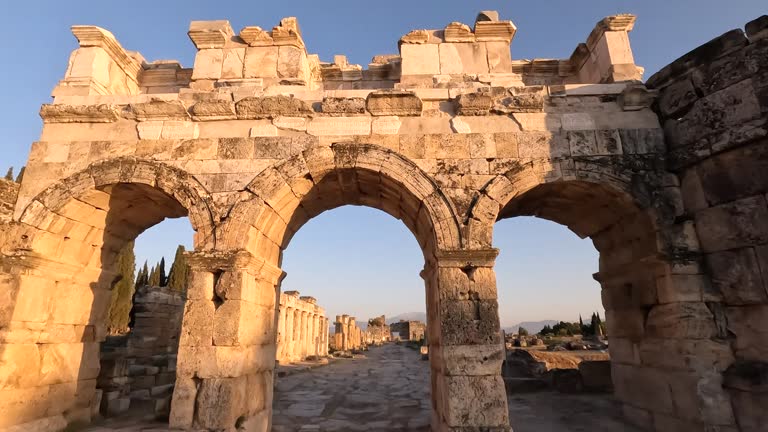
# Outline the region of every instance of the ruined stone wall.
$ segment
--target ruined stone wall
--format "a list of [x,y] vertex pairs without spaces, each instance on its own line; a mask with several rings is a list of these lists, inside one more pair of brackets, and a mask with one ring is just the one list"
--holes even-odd
[[397,323],[390,324],[390,330],[399,334],[401,340],[417,341],[421,339],[425,336],[426,326],[423,322],[417,321],[406,321],[402,320]]
[[299,291],[288,291],[280,294],[279,305],[279,320],[277,330],[277,361],[282,364],[304,360],[310,357],[316,358],[328,355],[329,324],[323,308],[319,307],[313,297],[300,297]]
[[[768,378],[768,207],[766,194],[768,190],[768,16],[764,16],[746,25],[746,34],[741,28],[730,31],[683,56],[649,79],[648,85],[660,91],[657,109],[665,130],[669,166],[680,178],[684,209],[681,217],[694,223],[699,243],[690,258],[711,279],[702,297],[716,318],[717,330],[705,342],[710,348],[710,361],[701,366],[721,374],[712,377],[712,386],[725,386],[733,398],[707,414],[693,411],[686,414],[689,423],[678,422],[679,428],[692,430],[693,422],[703,417],[717,424],[738,424],[741,431],[760,431],[768,425],[768,394],[764,388]],[[680,292],[677,301],[700,300],[701,292]],[[686,344],[674,344],[669,349],[684,353],[691,348]],[[694,368],[693,373],[708,373]]]
[[390,341],[391,337],[389,327],[386,323],[386,318],[383,314],[382,316],[375,318],[369,320],[363,337],[365,345],[373,345],[377,346]]
[[131,406],[144,405],[146,412],[153,413],[157,419],[165,419],[169,415],[171,398],[176,377],[177,354],[185,299],[181,293],[173,291],[165,287],[146,287],[140,287],[133,298],[132,321],[130,331],[125,335],[108,337],[101,347],[100,370],[97,380],[97,386],[101,395],[100,413],[105,416],[113,416],[126,412]]

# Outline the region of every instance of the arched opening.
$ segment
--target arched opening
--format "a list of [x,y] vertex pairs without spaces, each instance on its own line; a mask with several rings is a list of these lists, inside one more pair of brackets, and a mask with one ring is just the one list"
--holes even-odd
[[185,173],[159,163],[132,159],[118,159],[95,164],[43,191],[23,211],[17,233],[20,243],[27,245],[15,252],[23,270],[10,281],[11,294],[16,300],[9,318],[11,329],[27,328],[26,339],[5,346],[0,356],[2,363],[22,365],[16,372],[28,377],[17,385],[16,393],[25,397],[8,398],[7,418],[21,423],[30,422],[44,428],[56,428],[87,423],[99,415],[100,407],[108,405],[110,396],[123,397],[119,392],[110,394],[101,375],[108,368],[100,362],[100,345],[107,337],[110,308],[115,291],[126,280],[120,268],[120,256],[142,232],[168,218],[189,217],[196,234],[196,246],[212,240],[212,222],[206,191]]
[[[369,207],[343,206],[314,217],[299,230],[284,253],[282,269],[288,274],[282,282],[277,333],[277,361],[272,426],[273,431],[294,431],[308,425],[316,425],[323,429],[348,429],[378,427],[384,430],[406,429],[421,430],[429,427],[431,410],[429,396],[429,363],[420,359],[421,338],[415,334],[390,342],[390,323],[396,331],[401,317],[413,328],[426,323],[424,281],[418,276],[424,264],[421,251],[411,232],[398,220],[383,212]],[[295,326],[295,319],[286,319],[294,310],[308,307],[321,314],[323,351],[297,352],[294,341],[286,336],[305,327]],[[311,349],[318,334],[316,329],[310,327]],[[382,316],[384,323],[373,322]]]
[[[345,205],[361,205],[379,209],[403,221],[419,243],[427,267],[434,263],[439,250],[460,250],[460,236],[453,209],[431,180],[415,165],[393,152],[373,146],[354,144],[336,144],[331,147],[313,148],[261,173],[248,187],[253,196],[235,206],[219,232],[219,244],[232,249],[242,248],[247,251],[227,260],[232,264],[210,263],[208,269],[193,272],[191,290],[196,291],[196,279],[206,294],[198,300],[193,292],[190,296],[184,322],[199,307],[213,312],[213,328],[221,327],[217,321],[227,307],[236,310],[225,319],[238,322],[238,334],[227,334],[240,348],[257,345],[264,357],[239,374],[248,375],[249,386],[244,390],[236,380],[226,379],[227,389],[221,390],[221,379],[203,379],[201,383],[195,379],[201,376],[200,369],[187,371],[177,384],[171,420],[172,426],[191,425],[198,427],[228,427],[239,421],[262,424],[270,424],[273,399],[273,371],[279,320],[277,300],[283,273],[281,267],[284,250],[293,236],[307,221],[324,212]],[[440,352],[441,327],[437,320],[439,301],[438,287],[431,277],[425,277],[428,332],[431,350]],[[244,403],[233,398],[225,414],[201,414],[201,398],[218,397],[245,392]],[[444,395],[435,389],[442,378],[442,365],[438,356],[430,356],[433,410],[440,410],[445,401],[436,400]],[[201,350],[182,345],[181,351],[192,364],[204,361]],[[231,341],[218,340],[214,330],[213,341],[217,350]],[[245,296],[245,291],[254,279],[258,289]],[[190,401],[183,410],[177,400]],[[233,290],[241,293],[237,298],[229,295]]]
[[[727,348],[719,339],[714,313],[706,304],[707,284],[698,263],[684,252],[696,247],[690,224],[680,223],[674,219],[673,201],[663,195],[674,192],[676,186],[649,185],[640,178],[625,178],[609,167],[586,161],[566,161],[553,166],[542,166],[536,162],[528,163],[493,180],[486,188],[474,208],[470,228],[482,234],[484,224],[520,216],[535,216],[564,225],[580,237],[590,238],[599,254],[599,267],[593,278],[600,283],[611,363],[611,378],[615,396],[621,404],[624,421],[644,427],[655,421],[659,424],[672,424],[679,419],[702,422],[709,416],[702,407],[728,411],[727,401],[716,371],[725,364],[705,352],[726,352]],[[557,263],[552,263],[552,271],[557,271]],[[516,426],[515,412],[510,422]],[[491,241],[489,234],[482,241]]]

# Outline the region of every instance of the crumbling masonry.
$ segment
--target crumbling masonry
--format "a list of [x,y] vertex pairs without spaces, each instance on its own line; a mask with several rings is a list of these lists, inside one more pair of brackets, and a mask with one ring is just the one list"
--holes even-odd
[[352,317],[348,315],[337,315],[334,324],[335,329],[331,347],[338,351],[345,351],[358,350],[363,348],[364,340],[362,330],[357,326],[356,317]]
[[191,70],[171,61],[148,63],[138,53],[126,51],[108,31],[92,26],[72,27],[79,42],[51,103],[42,106],[43,131],[32,147],[17,200],[0,206],[0,428],[51,430],[91,418],[115,257],[124,244],[164,218],[188,216],[196,232],[170,418],[171,426],[178,429],[268,431],[271,419],[273,372],[278,344],[281,253],[305,222],[326,210],[349,204],[376,207],[403,221],[423,249],[434,431],[505,431],[509,424],[506,395],[500,374],[503,351],[499,325],[492,234],[496,220],[530,214],[563,224],[582,237],[590,237],[600,254],[598,279],[606,311],[615,388],[627,418],[650,431],[758,431],[767,424],[768,292],[768,251],[768,156],[768,18],[764,17],[692,51],[643,84],[628,41],[636,18],[624,14],[603,19],[569,59],[511,60],[509,49],[517,28],[492,12],[482,12],[473,27],[455,22],[440,30],[414,30],[400,39],[399,54],[378,56],[364,69],[338,56],[329,64],[307,53],[297,21],[288,17],[270,31],[248,26],[236,34],[227,21],[193,22],[188,33],[199,52]]

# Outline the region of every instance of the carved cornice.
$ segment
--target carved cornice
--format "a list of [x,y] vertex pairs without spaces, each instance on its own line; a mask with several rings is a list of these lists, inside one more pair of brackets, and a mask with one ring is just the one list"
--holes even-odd
[[39,114],[45,123],[109,123],[116,122],[120,117],[121,108],[111,104],[86,105],[46,104],[41,107]]
[[105,50],[120,68],[134,81],[138,83],[139,78],[139,74],[142,69],[141,63],[129,55],[127,51],[123,48],[115,38],[113,34],[106,30],[96,26],[76,25],[70,29],[79,42],[81,47],[99,47]]

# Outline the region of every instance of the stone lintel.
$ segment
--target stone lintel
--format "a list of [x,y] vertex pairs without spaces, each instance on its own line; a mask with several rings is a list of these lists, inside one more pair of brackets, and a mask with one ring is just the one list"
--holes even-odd
[[474,31],[477,42],[492,41],[502,41],[507,43],[511,43],[516,33],[517,28],[512,21],[481,21],[476,23]]
[[422,101],[414,92],[399,90],[386,90],[373,92],[369,94],[366,101],[367,109],[373,116],[420,116],[422,111]]
[[632,31],[636,20],[636,16],[631,14],[619,14],[617,15],[609,16],[598,22],[588,37],[586,44],[591,52],[605,33],[611,31],[624,32],[628,32]]
[[120,107],[110,104],[88,105],[46,104],[42,105],[39,113],[44,123],[111,123],[117,121],[120,117]]
[[160,99],[153,99],[148,102],[130,104],[130,109],[138,121],[171,120],[189,120],[190,117],[184,104],[180,101],[168,101]]
[[219,20],[215,21],[191,21],[188,35],[198,50],[214,48],[223,48],[228,41],[230,40],[234,33],[228,20]]
[[468,25],[458,22],[452,22],[445,27],[444,34],[445,42],[476,42],[476,37],[472,30]]
[[285,276],[285,272],[276,266],[264,260],[263,258],[255,256],[249,252],[241,249],[242,250],[220,251],[195,251],[185,252],[185,255],[192,270],[213,272],[226,271],[246,270],[252,274],[266,276],[262,278],[268,281],[277,283]]
[[300,299],[301,300],[313,305],[317,303],[317,299],[311,296],[301,296]]
[[102,28],[96,26],[80,25],[76,25],[71,27],[72,34],[79,40],[80,47],[99,47],[105,50],[112,59],[132,80],[138,83],[138,76],[142,68],[142,63],[132,56],[121,46],[112,33]]
[[468,250],[441,250],[436,253],[437,262],[437,266],[446,268],[485,267],[493,267],[495,260],[499,253],[499,250],[495,248],[490,249]]

